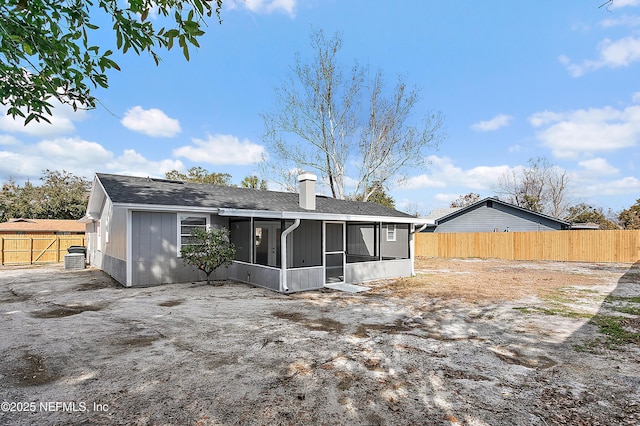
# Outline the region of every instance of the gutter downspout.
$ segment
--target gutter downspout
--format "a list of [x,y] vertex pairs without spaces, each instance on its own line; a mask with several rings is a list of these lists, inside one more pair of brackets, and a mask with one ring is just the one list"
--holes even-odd
[[293,224],[288,228],[284,230],[281,234],[281,271],[279,287],[281,293],[286,293],[290,290],[287,285],[287,250],[286,237],[297,228],[299,227],[300,223],[300,219],[295,219]]
[[424,223],[421,227],[410,232],[411,236],[410,252],[411,266],[411,276],[415,276],[415,239],[414,234],[420,232],[426,228],[428,224]]

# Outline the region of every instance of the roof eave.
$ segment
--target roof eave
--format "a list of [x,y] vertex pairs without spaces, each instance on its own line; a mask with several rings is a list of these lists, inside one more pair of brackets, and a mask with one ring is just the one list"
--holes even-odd
[[410,217],[387,216],[365,215],[342,214],[315,212],[268,211],[264,210],[230,209],[228,208],[219,208],[219,215],[224,216],[235,216],[271,219],[300,219],[313,220],[363,222],[407,223],[408,224],[433,224],[433,220]]
[[205,207],[188,206],[168,205],[134,204],[136,203],[114,203],[113,208],[124,208],[132,210],[158,211],[215,213],[221,216],[232,217],[248,217],[270,219],[296,219],[338,221],[376,222],[395,223],[403,223],[419,225],[425,224],[433,225],[434,221],[430,219],[407,217],[364,215],[342,214],[315,212],[302,212],[259,210]]

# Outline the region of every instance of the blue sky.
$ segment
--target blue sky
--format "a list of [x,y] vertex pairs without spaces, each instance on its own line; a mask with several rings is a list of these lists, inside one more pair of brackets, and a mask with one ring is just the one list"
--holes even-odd
[[[435,208],[444,207],[460,195],[475,191],[484,197],[495,195],[499,177],[526,165],[529,158],[541,156],[571,174],[571,196],[577,201],[616,210],[630,207],[640,195],[640,0],[616,0],[609,9],[599,7],[605,0],[572,2],[458,1],[409,0],[394,2],[379,0],[226,0],[220,25],[212,18],[200,48],[191,52],[191,61],[186,63],[179,50],[163,53],[159,68],[145,55],[129,54],[115,57],[123,71],[110,73],[110,89],[94,91],[102,104],[95,110],[74,112],[64,106],[56,109],[53,124],[31,124],[25,127],[8,117],[0,117],[0,184],[10,179],[36,181],[44,169],[66,170],[90,179],[95,172],[117,173],[162,177],[166,171],[196,166],[233,175],[234,184],[258,170],[256,162],[268,152],[262,140],[263,122],[260,113],[274,111],[274,89],[289,76],[295,53],[310,55],[309,34],[313,25],[329,34],[340,31],[344,42],[339,59],[346,68],[356,63],[382,70],[390,83],[399,74],[421,89],[421,100],[414,111],[416,120],[433,109],[443,114],[445,139],[437,149],[422,154],[429,165],[413,171],[406,183],[389,188],[398,208],[426,214]],[[112,34],[105,31],[97,42],[106,49],[116,43]]]

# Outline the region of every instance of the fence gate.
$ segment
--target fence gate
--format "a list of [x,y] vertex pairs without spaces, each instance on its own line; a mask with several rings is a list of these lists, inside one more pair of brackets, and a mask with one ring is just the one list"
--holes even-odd
[[68,247],[75,245],[85,246],[85,235],[73,235],[71,236],[48,236],[26,237],[4,237],[0,238],[0,264],[34,264],[57,263],[62,262],[67,251]]

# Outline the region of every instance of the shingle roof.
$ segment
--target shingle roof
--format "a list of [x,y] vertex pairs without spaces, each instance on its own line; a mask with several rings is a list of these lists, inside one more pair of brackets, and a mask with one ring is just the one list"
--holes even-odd
[[[310,212],[299,207],[299,195],[295,193],[257,190],[257,189],[234,187],[156,179],[98,173],[97,176],[112,202],[129,204],[216,208],[274,211],[299,212]],[[384,216],[388,217],[411,218],[411,215],[371,202],[364,202],[341,200],[317,195],[315,213],[350,215]]]
[[0,224],[0,232],[85,232],[85,224],[79,222],[75,220],[43,219],[11,219],[8,221]]
[[448,215],[456,211],[460,210],[460,207],[456,207],[452,208],[437,208],[433,210],[426,216],[424,217],[427,219],[431,219],[436,220]]

